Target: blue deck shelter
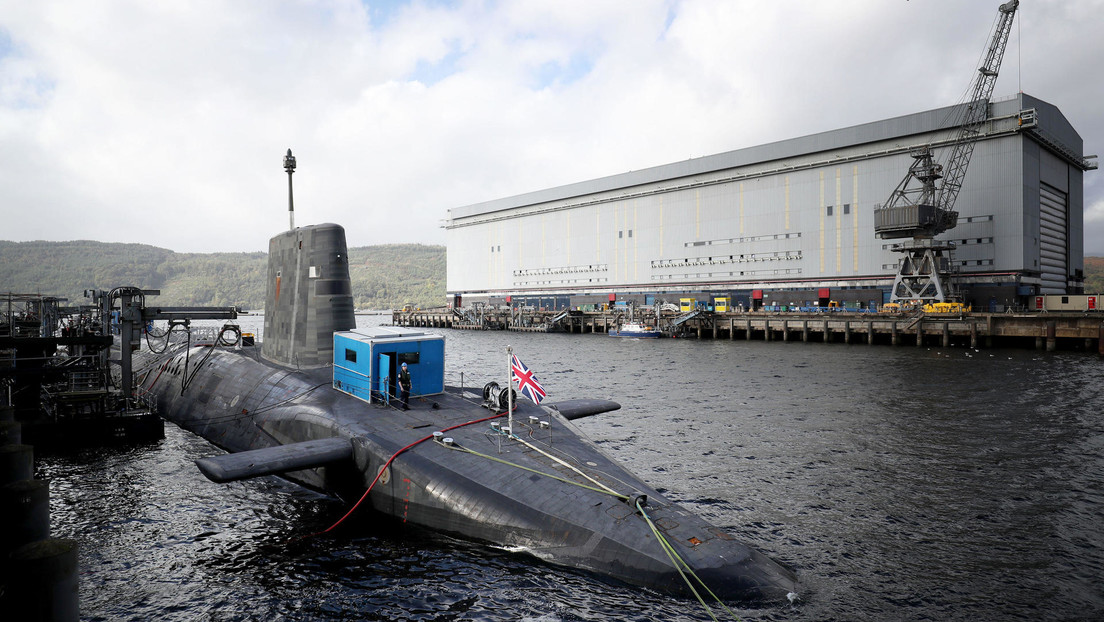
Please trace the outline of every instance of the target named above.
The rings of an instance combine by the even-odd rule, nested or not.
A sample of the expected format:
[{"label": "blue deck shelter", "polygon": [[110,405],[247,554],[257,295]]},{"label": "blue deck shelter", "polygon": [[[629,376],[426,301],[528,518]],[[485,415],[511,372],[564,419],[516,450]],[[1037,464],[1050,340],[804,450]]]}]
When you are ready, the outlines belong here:
[{"label": "blue deck shelter", "polygon": [[444,337],[402,327],[376,327],[334,332],[333,363],[333,387],[363,400],[389,402],[396,393],[398,370],[402,363],[407,363],[411,379],[411,397],[441,394],[444,388]]}]

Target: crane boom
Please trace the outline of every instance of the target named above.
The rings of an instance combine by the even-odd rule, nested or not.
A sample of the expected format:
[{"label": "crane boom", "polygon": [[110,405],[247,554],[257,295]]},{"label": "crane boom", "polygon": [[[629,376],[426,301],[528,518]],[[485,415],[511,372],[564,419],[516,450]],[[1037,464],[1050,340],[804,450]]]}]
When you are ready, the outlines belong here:
[{"label": "crane boom", "polygon": [[997,23],[966,103],[958,109],[960,115],[955,121],[958,131],[945,167],[934,160],[930,144],[913,149],[910,154],[914,161],[904,178],[892,192],[888,201],[875,211],[875,231],[879,238],[912,238],[912,243],[900,243],[893,249],[905,255],[900,261],[890,297],[891,301],[944,302],[950,294],[953,242],[939,242],[932,239],[957,225],[958,213],[953,209],[975,146],[988,115],[988,106],[1007,44],[1019,0],[1011,0],[1000,5]]},{"label": "crane boom", "polygon": [[[902,238],[929,239],[957,225],[957,213],[954,208],[975,145],[988,115],[988,103],[993,91],[1019,0],[1011,0],[999,6],[998,24],[988,44],[984,60],[971,89],[971,94],[955,123],[959,130],[945,167],[935,162],[929,144],[915,149],[909,154],[916,160],[883,206],[875,211],[875,232],[882,238]],[[935,183],[942,178],[942,183],[938,188]]]},{"label": "crane boom", "polygon": [[946,173],[936,203],[936,207],[948,211],[952,211],[958,195],[982,125],[987,120],[988,104],[993,92],[1019,0],[1012,0],[999,7],[999,21],[988,47],[983,66],[978,69],[979,73],[974,83],[972,94],[967,104],[960,126],[959,134],[945,167]]}]

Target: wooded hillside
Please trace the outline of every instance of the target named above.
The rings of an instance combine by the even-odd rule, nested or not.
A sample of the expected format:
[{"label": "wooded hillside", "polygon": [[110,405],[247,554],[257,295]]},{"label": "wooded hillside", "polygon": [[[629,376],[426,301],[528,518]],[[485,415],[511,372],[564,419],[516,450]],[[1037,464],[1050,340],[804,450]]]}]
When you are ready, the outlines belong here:
[{"label": "wooded hillside", "polygon": [[[260,309],[264,306],[267,253],[181,253],[143,244],[106,243],[90,241],[52,242],[18,242],[0,241],[0,292],[52,295],[67,298],[73,305],[87,302],[83,295],[84,289],[107,289],[126,285],[162,290],[156,303],[169,306],[237,306],[247,309]],[[443,305],[445,301],[445,247],[415,244],[389,244],[350,248],[350,270],[355,304],[358,309],[391,309],[413,304],[424,308]]]},{"label": "wooded hillside", "polygon": [[[82,291],[128,285],[163,291],[156,300],[161,305],[238,306],[247,309],[261,309],[264,305],[267,253],[180,253],[144,244],[105,243],[92,241],[53,242],[18,242],[0,241],[0,292],[53,295],[67,298],[73,304],[85,303]],[[389,244],[350,248],[350,270],[356,309],[395,309],[411,303],[424,309],[445,304],[446,247],[415,244]],[[1085,292],[1104,294],[1104,257],[1085,257]]]},{"label": "wooded hillside", "polygon": [[1092,294],[1104,294],[1104,257],[1085,257],[1085,293]]}]

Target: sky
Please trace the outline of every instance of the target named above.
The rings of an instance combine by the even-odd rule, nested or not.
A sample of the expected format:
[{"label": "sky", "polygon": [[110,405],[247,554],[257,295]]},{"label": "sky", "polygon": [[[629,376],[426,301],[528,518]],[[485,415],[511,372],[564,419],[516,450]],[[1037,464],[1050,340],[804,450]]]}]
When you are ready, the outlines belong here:
[{"label": "sky", "polygon": [[[268,238],[288,227],[287,178],[282,162],[289,147],[297,158],[294,186],[296,225],[336,221],[346,228],[349,246],[410,242],[444,244],[448,209],[522,193],[937,108],[958,102],[972,80],[998,13],[995,0],[504,0],[500,1],[210,0],[147,3],[140,0],[0,0],[0,240],[141,242],[181,252],[266,251]],[[993,97],[1025,92],[1058,106],[1084,139],[1084,154],[1104,152],[1104,0],[1022,0]],[[1086,255],[1104,256],[1104,173],[1091,170],[1084,175]]]}]

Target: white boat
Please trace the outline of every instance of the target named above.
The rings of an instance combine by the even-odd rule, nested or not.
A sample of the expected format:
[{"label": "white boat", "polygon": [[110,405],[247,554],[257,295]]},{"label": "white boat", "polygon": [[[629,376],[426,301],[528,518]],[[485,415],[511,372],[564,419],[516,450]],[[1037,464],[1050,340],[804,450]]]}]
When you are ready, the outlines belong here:
[{"label": "white boat", "polygon": [[609,335],[615,337],[657,338],[662,337],[662,332],[655,328],[655,327],[633,322],[623,324],[618,328],[610,329]]}]

